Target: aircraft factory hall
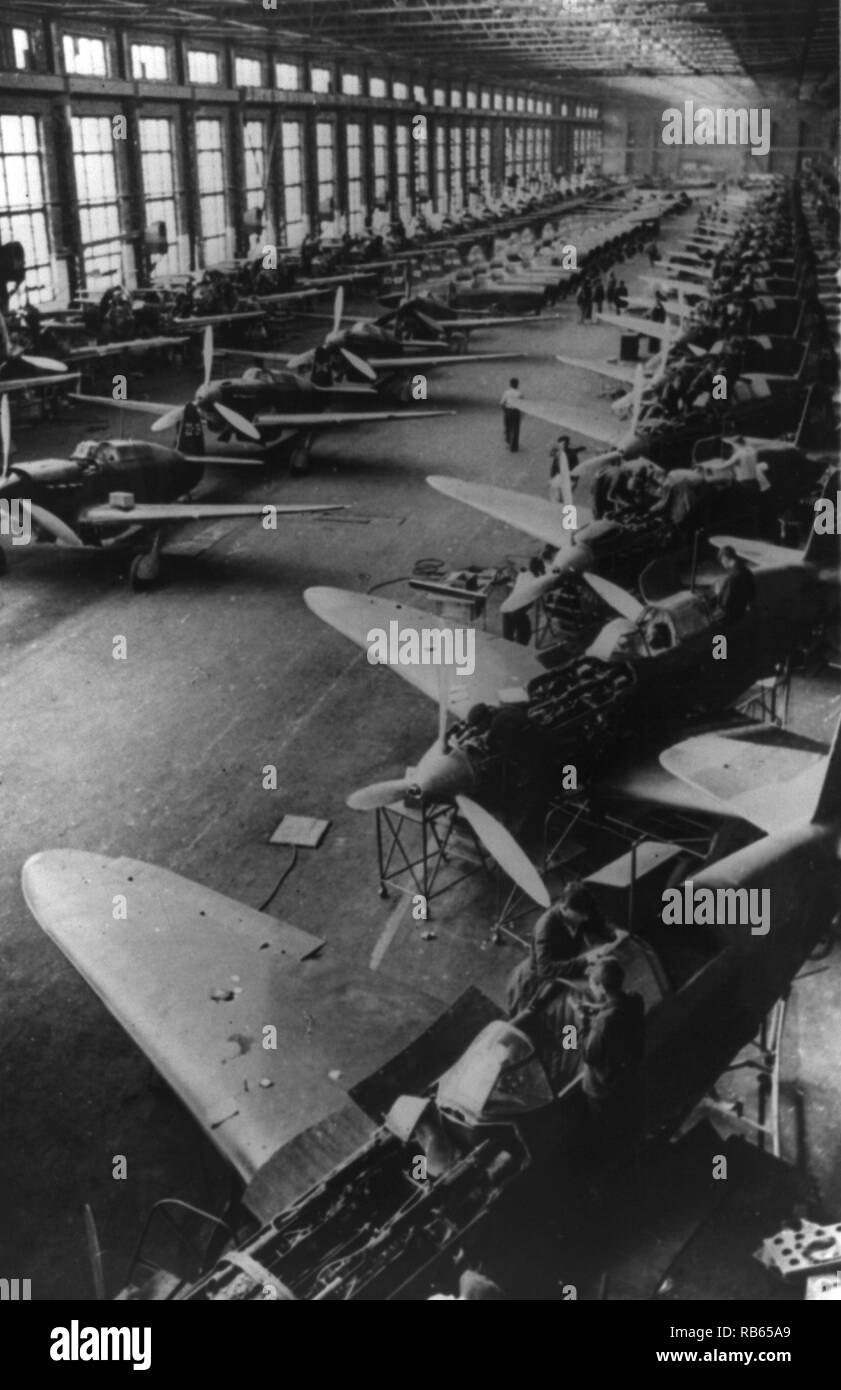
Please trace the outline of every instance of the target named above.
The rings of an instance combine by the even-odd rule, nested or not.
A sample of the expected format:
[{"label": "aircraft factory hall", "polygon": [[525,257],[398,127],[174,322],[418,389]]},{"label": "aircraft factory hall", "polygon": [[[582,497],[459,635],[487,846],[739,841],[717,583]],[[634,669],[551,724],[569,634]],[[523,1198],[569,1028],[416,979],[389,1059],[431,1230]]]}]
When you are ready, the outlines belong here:
[{"label": "aircraft factory hall", "polygon": [[[625,1371],[679,1360],[805,1366],[825,1328],[791,1305],[841,1299],[841,421],[838,107],[839,9],[828,0],[238,0],[10,0],[0,14],[0,618],[2,711],[0,1301],[27,1306],[8,1344],[60,1378],[64,1362],[109,1361],[155,1372],[245,1367],[236,1312],[186,1325],[164,1302],[561,1301],[563,1337]],[[274,1343],[271,1313],[248,1320],[249,1359]]]}]

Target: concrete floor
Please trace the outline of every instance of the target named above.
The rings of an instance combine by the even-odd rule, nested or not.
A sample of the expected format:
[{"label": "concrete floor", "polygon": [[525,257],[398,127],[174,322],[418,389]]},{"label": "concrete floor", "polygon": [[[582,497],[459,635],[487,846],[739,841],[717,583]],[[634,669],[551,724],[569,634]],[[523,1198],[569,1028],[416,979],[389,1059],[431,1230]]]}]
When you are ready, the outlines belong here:
[{"label": "concrete floor", "polygon": [[[0,754],[0,786],[6,811],[2,871],[0,1058],[4,1140],[0,1160],[2,1273],[31,1278],[34,1299],[92,1296],[81,1209],[91,1204],[104,1248],[110,1293],[116,1291],[147,1208],[165,1194],[219,1210],[227,1178],[209,1143],[92,993],[30,919],[20,895],[20,866],[37,849],[65,846],[155,861],[256,906],[263,901],[287,863],[288,850],[267,845],[267,837],[285,811],[329,818],[332,826],[319,851],[304,851],[272,906],[285,919],[327,937],[327,950],[343,951],[449,1001],[470,980],[498,996],[519,949],[487,941],[497,896],[486,880],[474,879],[438,904],[429,941],[399,901],[378,898],[373,821],[344,806],[351,789],[402,771],[434,737],[436,711],[387,671],[372,671],[361,653],[309,613],[300,595],[309,584],[330,584],[359,590],[408,575],[418,557],[437,556],[450,566],[494,564],[533,551],[526,537],[442,499],[423,482],[427,473],[445,473],[544,494],[553,427],[527,418],[519,456],[504,451],[498,400],[510,374],[520,375],[526,395],[596,404],[600,386],[588,374],[560,368],[553,353],[616,354],[617,330],[577,324],[577,310],[568,305],[561,319],[475,337],[476,349],[506,346],[538,355],[530,361],[448,367],[431,377],[431,401],[458,416],[374,429],[365,427],[320,440],[307,477],[236,478],[237,494],[250,499],[350,502],[352,510],[336,518],[280,522],[276,533],[247,522],[233,524],[201,555],[172,557],[160,590],[133,597],[123,584],[124,563],[115,557],[17,551],[0,586],[0,633],[6,653],[0,683],[5,736]],[[809,1165],[836,1220],[841,1203],[841,1155],[833,1128],[841,1093],[836,1057],[840,960],[837,953],[795,991],[786,1043],[785,1086],[804,1092]],[[797,683],[793,711],[794,727],[826,739],[839,709],[837,672]],[[65,452],[92,431],[74,417],[60,425],[18,430],[15,441],[20,459]],[[179,400],[195,383],[185,378],[143,382],[151,398]],[[280,770],[277,792],[262,790],[262,767],[271,762]],[[128,1181],[111,1180],[114,1154],[128,1157]],[[289,340],[292,350],[318,336],[311,323]],[[112,638],[128,639],[128,661],[112,660]],[[640,261],[625,268],[630,290],[649,265]],[[146,436],[149,417],[130,417],[125,428]],[[669,241],[695,219],[670,224]]]}]

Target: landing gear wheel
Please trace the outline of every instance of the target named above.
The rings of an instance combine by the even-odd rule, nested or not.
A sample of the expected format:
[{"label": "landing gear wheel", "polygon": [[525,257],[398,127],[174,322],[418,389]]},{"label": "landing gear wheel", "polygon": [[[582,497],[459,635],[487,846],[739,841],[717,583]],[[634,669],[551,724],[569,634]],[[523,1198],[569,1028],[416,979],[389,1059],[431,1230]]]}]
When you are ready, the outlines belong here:
[{"label": "landing gear wheel", "polygon": [[300,475],[306,473],[310,465],[310,455],[309,448],[305,445],[297,445],[292,451],[290,457],[290,470],[293,475]]},{"label": "landing gear wheel", "polygon": [[132,590],[138,592],[151,588],[156,582],[160,575],[160,560],[158,555],[153,553],[141,553],[132,559],[129,572],[129,583]]}]

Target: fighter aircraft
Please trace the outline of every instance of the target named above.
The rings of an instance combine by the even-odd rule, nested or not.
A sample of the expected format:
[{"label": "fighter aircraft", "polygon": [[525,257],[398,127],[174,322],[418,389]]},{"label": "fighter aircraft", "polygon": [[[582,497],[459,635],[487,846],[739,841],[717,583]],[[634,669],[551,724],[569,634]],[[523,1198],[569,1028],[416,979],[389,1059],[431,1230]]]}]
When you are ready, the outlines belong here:
[{"label": "fighter aircraft", "polygon": [[[760,559],[753,573],[757,597],[744,616],[726,626],[727,659],[719,659],[714,640],[723,630],[714,600],[698,590],[647,594],[647,572],[640,581],[644,603],[599,576],[586,576],[593,589],[620,614],[603,628],[585,653],[547,671],[534,655],[515,643],[476,632],[476,674],[455,676],[443,692],[433,665],[397,664],[393,669],[407,682],[439,702],[439,734],[434,744],[405,776],[369,786],[347,798],[353,809],[374,810],[405,796],[418,803],[459,802],[460,795],[479,802],[491,794],[503,763],[520,768],[524,780],[516,796],[508,783],[507,804],[525,804],[559,789],[562,768],[575,767],[578,786],[594,775],[618,746],[679,723],[692,711],[722,711],[758,679],[766,675],[830,613],[832,582],[837,586],[837,550],[833,539],[811,535],[804,553],[757,543]],[[445,620],[384,598],[327,588],[305,590],[305,602],[315,614],[367,651],[372,630],[398,633],[447,628]],[[485,821],[465,817],[511,878],[530,896],[536,896],[533,872],[515,853],[516,841],[493,843],[495,821],[482,807]],[[449,735],[446,730],[447,712],[457,713],[462,721]],[[651,587],[657,587],[660,575],[652,566]]]},{"label": "fighter aircraft", "polygon": [[[525,533],[556,552],[550,556],[544,551],[538,573],[531,569],[518,574],[513,591],[500,606],[503,614],[521,611],[556,589],[569,590],[588,571],[633,587],[648,563],[665,550],[686,547],[689,533],[677,534],[663,513],[606,516],[594,521],[587,507],[577,505],[566,465],[561,466],[561,505],[527,494],[450,477],[428,476],[427,483],[447,497],[474,508]],[[753,530],[766,518],[776,527],[779,515],[794,504],[817,483],[825,467],[786,442],[755,439],[748,442],[755,451],[762,483],[759,493],[749,491],[734,481],[728,487],[711,489],[703,500],[704,510],[695,527],[707,533],[711,527],[748,523]],[[716,441],[716,454],[694,465],[712,483],[727,475],[730,457],[739,446],[733,439]]]},{"label": "fighter aircraft", "polygon": [[[352,384],[322,387],[292,371],[271,371],[259,368],[248,369],[242,378],[212,380],[214,351],[211,328],[204,331],[204,381],[192,401],[205,425],[224,439],[234,435],[274,448],[291,442],[290,464],[293,472],[303,472],[308,468],[313,440],[322,429],[387,421],[428,419],[436,415],[452,413],[428,410],[400,410],[330,409],[337,399],[358,404],[363,395],[375,399],[374,393]],[[80,393],[74,399],[107,407],[152,414],[158,417],[152,427],[154,433],[179,425],[187,407],[130,399],[122,400]]]},{"label": "fighter aircraft", "polygon": [[[229,455],[213,456],[204,454],[200,420],[194,407],[185,409],[178,441],[186,448],[170,449],[150,442],[129,440],[82,441],[68,458],[52,458],[9,464],[10,434],[8,400],[0,400],[0,435],[2,439],[2,471],[0,475],[0,499],[6,504],[21,502],[24,516],[30,517],[33,540],[75,549],[134,546],[139,538],[152,536],[147,548],[132,558],[128,580],[133,591],[148,588],[159,578],[164,531],[174,523],[245,516],[292,515],[345,509],[341,504],[218,503],[189,500],[189,493],[197,486],[207,465],[236,466],[256,460]],[[5,569],[5,552],[0,552]]]},{"label": "fighter aircraft", "polygon": [[[646,1141],[674,1135],[743,1047],[750,1043],[836,912],[841,821],[841,740],[837,731],[829,754],[777,746],[764,729],[693,738],[662,753],[663,772],[673,783],[749,831],[748,845],[698,866],[676,895],[715,904],[710,924],[666,928],[656,915],[635,914],[630,930],[586,954],[593,965],[609,951],[643,1003],[644,1056],[619,1099],[611,1143],[587,1133],[578,1099],[581,1071],[577,1049],[567,1051],[561,1068],[533,1018],[505,1019],[501,1009],[472,987],[444,1011],[415,990],[314,958],[319,939],[164,870],[135,861],[63,849],[34,854],[22,868],[23,895],[33,916],[168,1081],[247,1185],[243,1200],[259,1224],[189,1285],[173,1276],[133,1289],[134,1298],[240,1299],[329,1300],[425,1298],[455,1252],[509,1251],[511,1208],[505,1202],[526,1180],[538,1193],[542,1217],[567,1233],[589,1219],[581,1174],[604,1185]],[[771,926],[740,919],[734,908],[753,894],[769,897]],[[116,934],[107,927],[116,893],[128,897],[134,929]],[[272,1052],[243,1043],[261,1037],[266,1018],[276,1019],[281,1040]],[[409,1155],[427,1154],[425,1180],[412,1181]],[[332,1063],[350,1092],[326,1082]],[[317,1019],[302,1044],[300,1017]],[[582,980],[576,994],[586,1012],[589,985]],[[566,981],[570,1022],[579,1016]]]}]

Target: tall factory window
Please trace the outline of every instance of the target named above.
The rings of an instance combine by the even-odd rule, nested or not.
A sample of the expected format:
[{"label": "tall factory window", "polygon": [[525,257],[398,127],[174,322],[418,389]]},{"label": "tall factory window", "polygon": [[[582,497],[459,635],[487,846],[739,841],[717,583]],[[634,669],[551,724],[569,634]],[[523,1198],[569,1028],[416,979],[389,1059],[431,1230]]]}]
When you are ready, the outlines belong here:
[{"label": "tall factory window", "polygon": [[446,128],[440,123],[436,126],[435,135],[435,199],[436,211],[440,213],[447,212],[449,205],[449,198],[447,156],[447,145]]},{"label": "tall factory window", "polygon": [[529,125],[525,133],[525,170],[530,176],[533,171],[535,162],[535,128]]},{"label": "tall factory window", "polygon": [[278,61],[275,65],[275,79],[276,87],[280,90],[294,91],[300,89],[300,69],[298,65]]},{"label": "tall factory window", "polygon": [[247,120],[243,126],[244,174],[245,209],[261,208],[262,212],[262,235],[265,241],[274,242],[274,230],[269,214],[266,194],[269,181],[267,165],[267,127],[264,119]]},{"label": "tall factory window", "polygon": [[174,274],[187,270],[186,257],[177,237],[180,231],[178,207],[180,191],[177,186],[177,181],[172,120],[167,118],[144,118],[139,121],[139,136],[144,197],[144,214],[147,227],[162,221],[166,226],[168,250],[165,256],[155,258],[155,271],[159,274]]},{"label": "tall factory window", "polygon": [[469,86],[466,92],[466,105],[468,109],[475,109],[477,106],[477,91],[475,87]]},{"label": "tall factory window", "polygon": [[132,75],[135,80],[158,81],[167,81],[169,76],[167,49],[162,45],[156,45],[145,43],[131,43],[130,50]]},{"label": "tall factory window", "polygon": [[466,134],[466,177],[468,185],[475,185],[478,181],[479,174],[478,165],[478,131],[475,124],[467,127]]},{"label": "tall factory window", "polygon": [[373,127],[373,174],[374,196],[375,202],[379,205],[383,204],[388,196],[388,129],[385,124],[375,123]]},{"label": "tall factory window", "polygon": [[463,199],[462,138],[462,130],[460,126],[453,125],[450,132],[450,182],[451,208],[460,207]]},{"label": "tall factory window", "polygon": [[513,160],[515,172],[522,177],[525,171],[525,131],[521,124],[516,129],[514,133],[514,155]]},{"label": "tall factory window", "polygon": [[450,90],[450,105],[454,108],[460,108],[462,105],[462,92],[460,88],[456,87],[452,87]]},{"label": "tall factory window", "polygon": [[482,110],[487,110],[491,108],[492,100],[492,94],[490,90],[483,88],[480,94],[480,106]]},{"label": "tall factory window", "polygon": [[364,228],[365,209],[363,203],[362,172],[362,129],[359,123],[354,122],[346,124],[346,162],[348,230],[352,234],[361,233]]},{"label": "tall factory window", "polygon": [[64,66],[66,74],[89,76],[108,76],[108,57],[105,43],[102,39],[64,34],[63,39]]},{"label": "tall factory window", "polygon": [[35,56],[31,33],[27,28],[13,27],[12,32],[12,39],[14,63],[15,69],[26,71],[33,70],[35,66]]},{"label": "tall factory window", "polygon": [[330,216],[334,209],[335,185],[335,129],[333,123],[328,121],[319,121],[316,125],[316,135],[318,211],[321,216]]},{"label": "tall factory window", "polygon": [[412,140],[413,151],[415,182],[415,197],[416,203],[426,202],[431,196],[431,191],[429,177],[429,148],[428,141],[418,141]]},{"label": "tall factory window", "polygon": [[17,241],[23,245],[26,259],[26,286],[30,301],[36,304],[54,298],[54,284],[50,249],[41,148],[42,144],[39,118],[31,115],[1,115],[0,120],[0,242]]},{"label": "tall factory window", "polygon": [[433,90],[433,106],[444,106],[446,103],[446,93],[443,88],[436,86]]},{"label": "tall factory window", "polygon": [[480,127],[479,156],[479,181],[484,190],[489,186],[490,182],[491,129],[489,125],[485,124]]},{"label": "tall factory window", "polygon": [[304,179],[302,122],[284,119],[282,129],[284,207],[285,225],[285,242],[288,248],[295,248],[301,244],[307,231],[307,220],[304,208],[303,185]]},{"label": "tall factory window", "polygon": [[409,153],[410,133],[408,125],[399,122],[395,129],[395,141],[397,184],[397,205],[399,216],[404,219],[410,217],[412,213],[410,187],[410,158]]},{"label": "tall factory window", "polygon": [[311,91],[315,93],[330,93],[332,90],[332,73],[329,68],[317,67],[313,66],[310,72],[310,83]]},{"label": "tall factory window", "polygon": [[219,56],[215,51],[189,50],[187,55],[188,61],[188,79],[191,84],[204,85],[217,85],[219,81]]},{"label": "tall factory window", "polygon": [[493,109],[499,111],[503,110],[504,104],[504,98],[502,92],[496,91],[493,96]]},{"label": "tall factory window", "polygon": [[231,253],[226,190],[226,169],[222,122],[218,119],[197,119],[196,124],[197,170],[199,198],[201,262],[205,267],[225,258]]},{"label": "tall factory window", "polygon": [[261,87],[263,83],[262,61],[258,58],[238,55],[235,59],[235,86],[240,87]]},{"label": "tall factory window", "polygon": [[73,116],[71,121],[75,176],[83,250],[83,266],[88,288],[102,291],[121,282],[123,273],[121,225],[112,122],[109,116]]}]

